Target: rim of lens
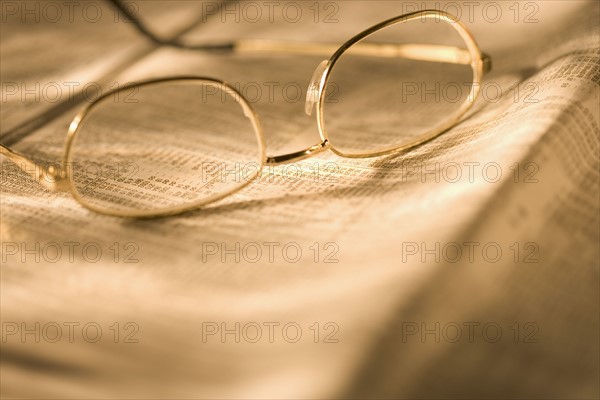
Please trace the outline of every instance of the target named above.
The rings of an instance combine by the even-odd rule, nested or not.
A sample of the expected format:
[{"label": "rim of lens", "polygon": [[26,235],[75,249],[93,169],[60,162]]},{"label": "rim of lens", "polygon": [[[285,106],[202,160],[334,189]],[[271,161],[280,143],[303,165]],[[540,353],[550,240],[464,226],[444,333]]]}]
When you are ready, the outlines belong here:
[{"label": "rim of lens", "polygon": [[[62,163],[63,169],[66,173],[70,191],[75,200],[88,209],[101,214],[120,217],[139,218],[151,218],[178,214],[198,208],[220,200],[239,191],[254,181],[265,164],[267,158],[266,153],[266,143],[259,117],[247,99],[237,90],[225,82],[217,79],[207,77],[179,76],[178,77],[162,78],[153,79],[131,83],[107,92],[83,107],[73,119],[69,126]],[[243,184],[218,195],[214,195],[198,202],[170,207],[159,210],[141,211],[137,212],[113,210],[96,206],[88,201],[79,193],[68,165],[72,162],[72,147],[79,133],[82,123],[89,114],[95,108],[106,98],[135,87],[151,86],[169,83],[176,83],[209,84],[223,90],[235,100],[242,108],[241,112],[249,119],[254,131],[259,149],[260,164],[255,174]]]},{"label": "rim of lens", "polygon": [[[349,158],[366,158],[387,155],[411,149],[439,136],[456,124],[473,105],[479,94],[483,71],[482,53],[475,40],[464,24],[455,17],[443,11],[431,10],[424,10],[399,16],[379,23],[356,35],[340,47],[329,60],[320,83],[320,96],[317,111],[317,118],[320,136],[323,141],[327,143],[332,152],[339,156]],[[337,62],[349,48],[375,33],[398,23],[424,18],[439,18],[453,27],[464,41],[471,56],[471,67],[473,74],[473,82],[469,96],[450,120],[431,132],[427,132],[414,139],[400,145],[389,146],[381,150],[362,153],[347,153],[335,147],[330,139],[325,126],[324,117],[325,100],[327,93],[325,89]]]}]

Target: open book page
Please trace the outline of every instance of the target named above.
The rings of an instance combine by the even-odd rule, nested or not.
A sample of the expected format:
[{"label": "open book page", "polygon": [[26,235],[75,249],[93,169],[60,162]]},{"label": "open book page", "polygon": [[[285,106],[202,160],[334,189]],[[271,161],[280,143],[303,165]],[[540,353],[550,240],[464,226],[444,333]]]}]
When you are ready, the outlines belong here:
[{"label": "open book page", "polygon": [[[325,153],[286,166],[266,167],[259,179],[227,199],[184,215],[154,220],[128,220],[102,216],[83,208],[66,193],[54,194],[43,189],[5,161],[2,165],[2,271],[1,309],[4,334],[17,326],[2,344],[2,392],[8,397],[187,397],[191,398],[468,397],[597,397],[598,277],[598,4],[590,2],[538,2],[533,10],[520,3],[518,19],[508,4],[501,4],[503,17],[494,22],[478,8],[470,22],[467,5],[462,5],[463,18],[484,50],[494,58],[494,71],[484,79],[482,96],[463,121],[443,135],[405,154],[371,159],[348,159]],[[312,73],[323,57],[204,53],[161,48],[139,60],[114,79],[118,82],[173,75],[197,75],[224,79],[248,97],[263,123],[269,156],[305,148],[319,141],[315,119],[304,114],[304,101],[291,88],[306,92]],[[333,40],[340,42],[364,27],[405,11],[397,2],[338,2],[333,26],[314,22],[314,15],[294,23],[285,20],[231,23],[215,10],[202,27],[184,37],[190,42],[247,37]],[[61,159],[65,132],[74,113],[66,113],[16,144],[15,148],[49,162]],[[22,340],[22,323],[33,332],[40,324],[39,344],[31,332]],[[53,322],[61,326],[63,338],[51,343],[53,332]],[[363,102],[386,105],[375,91]],[[535,23],[523,24],[525,17],[535,18]],[[456,325],[463,335],[456,340]]]}]

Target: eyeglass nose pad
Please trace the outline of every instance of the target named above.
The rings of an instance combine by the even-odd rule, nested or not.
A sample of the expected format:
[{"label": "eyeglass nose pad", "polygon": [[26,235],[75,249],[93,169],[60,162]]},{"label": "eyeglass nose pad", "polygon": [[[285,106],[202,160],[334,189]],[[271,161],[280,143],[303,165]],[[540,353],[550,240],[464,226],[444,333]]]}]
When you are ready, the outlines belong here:
[{"label": "eyeglass nose pad", "polygon": [[318,103],[320,99],[320,91],[319,89],[321,80],[326,69],[328,64],[328,60],[324,60],[319,64],[314,73],[307,91],[305,106],[305,112],[308,116],[312,116],[314,105]]}]

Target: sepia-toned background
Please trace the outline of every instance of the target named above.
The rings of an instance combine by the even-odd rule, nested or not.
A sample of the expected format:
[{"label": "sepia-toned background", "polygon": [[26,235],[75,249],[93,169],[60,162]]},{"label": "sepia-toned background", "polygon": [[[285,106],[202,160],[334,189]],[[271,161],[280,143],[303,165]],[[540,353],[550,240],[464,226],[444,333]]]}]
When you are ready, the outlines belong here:
[{"label": "sepia-toned background", "polygon": [[[489,1],[449,2],[393,1],[137,1],[126,4],[158,37],[176,37],[188,46],[242,39],[271,39],[342,44],[352,36],[387,18],[427,8],[450,12],[469,28],[480,48],[493,58],[493,70],[482,80],[480,96],[462,121],[443,135],[407,152],[378,158],[348,159],[327,152],[288,166],[266,167],[259,179],[226,200],[181,215],[156,219],[126,219],[100,215],[81,206],[67,193],[51,193],[2,157],[0,244],[1,393],[3,398],[183,398],[196,399],[453,398],[590,399],[599,397],[599,225],[599,163],[600,3],[593,1]],[[298,151],[319,141],[316,119],[304,114],[304,96],[321,56],[249,54],[221,51],[201,51],[154,44],[107,1],[57,1],[1,1],[0,50],[1,111],[0,142],[47,163],[60,161],[68,127],[80,106],[133,80],[182,75],[206,76],[225,80],[249,98],[263,125],[269,155]],[[404,129],[387,110],[391,96],[374,90],[363,96],[355,127],[366,139],[378,139],[370,115],[390,131]],[[356,82],[384,82],[370,67],[357,65]],[[416,92],[417,103],[440,102],[435,94]],[[423,112],[424,121],[440,115]]]}]

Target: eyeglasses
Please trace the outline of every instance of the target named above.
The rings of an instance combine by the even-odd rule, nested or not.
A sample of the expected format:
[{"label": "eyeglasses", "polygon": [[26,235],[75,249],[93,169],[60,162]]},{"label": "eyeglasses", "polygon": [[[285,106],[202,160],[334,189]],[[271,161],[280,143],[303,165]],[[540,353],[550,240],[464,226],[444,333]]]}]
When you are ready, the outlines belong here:
[{"label": "eyeglasses", "polygon": [[491,58],[482,53],[466,27],[454,17],[442,11],[428,10],[402,15],[382,22],[358,34],[338,48],[327,44],[256,40],[241,40],[226,46],[238,53],[293,54],[307,56],[333,55],[319,64],[308,86],[305,105],[306,114],[312,115],[315,108],[320,140],[313,146],[293,153],[274,156],[267,156],[265,139],[259,118],[250,101],[236,88],[222,80],[205,77],[174,77],[137,82],[105,94],[81,109],[70,124],[61,166],[44,168],[26,156],[0,144],[1,153],[38,181],[53,190],[67,190],[84,206],[99,213],[123,217],[152,217],[176,214],[204,206],[236,193],[259,177],[263,167],[298,161],[329,149],[340,157],[361,158],[389,155],[409,150],[440,135],[456,124],[472,106],[479,93],[482,76],[491,69]]}]

